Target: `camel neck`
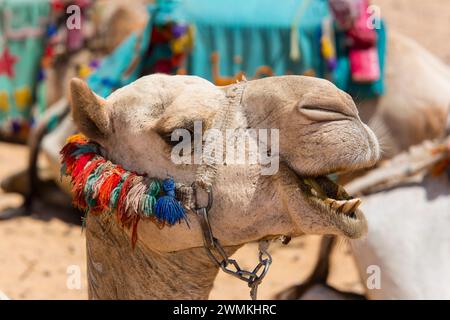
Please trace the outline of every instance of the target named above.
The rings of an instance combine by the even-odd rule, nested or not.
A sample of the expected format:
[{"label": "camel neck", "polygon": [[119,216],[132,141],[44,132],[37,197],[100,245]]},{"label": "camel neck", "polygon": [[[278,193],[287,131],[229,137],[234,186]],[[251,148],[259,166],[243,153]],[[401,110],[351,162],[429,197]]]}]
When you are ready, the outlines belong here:
[{"label": "camel neck", "polygon": [[169,253],[158,253],[151,250],[138,241],[135,248],[131,248],[130,237],[114,222],[99,218],[91,215],[88,220],[86,233],[87,243],[89,299],[207,299],[212,288],[218,269],[212,262],[203,248],[195,248]]}]

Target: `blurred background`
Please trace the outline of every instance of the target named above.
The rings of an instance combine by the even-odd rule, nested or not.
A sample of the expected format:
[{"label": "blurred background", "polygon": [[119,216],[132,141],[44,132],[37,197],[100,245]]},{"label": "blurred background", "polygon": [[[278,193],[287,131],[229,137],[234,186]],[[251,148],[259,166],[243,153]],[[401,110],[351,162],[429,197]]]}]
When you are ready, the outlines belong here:
[{"label": "blurred background", "polygon": [[[222,86],[233,83],[244,75],[248,79],[274,75],[296,74],[326,78],[350,93],[357,100],[378,99],[386,94],[385,72],[388,67],[386,57],[390,49],[386,36],[391,30],[411,38],[446,64],[450,65],[450,0],[392,0],[352,1],[359,4],[345,7],[347,1],[334,1],[335,8],[327,0],[245,1],[125,1],[0,0],[0,182],[0,291],[12,299],[87,299],[85,238],[81,230],[80,213],[70,209],[68,194],[59,191],[61,186],[55,165],[57,141],[46,137],[63,126],[68,112],[67,83],[74,76],[84,79],[97,94],[106,97],[113,91],[143,75],[159,72],[171,74],[196,74]],[[270,299],[281,290],[305,279],[310,273],[317,257],[321,236],[307,236],[294,240],[287,246],[275,245],[272,249],[274,261],[272,269],[259,289],[259,298]],[[341,290],[362,294],[364,289],[347,241],[339,241],[332,255],[332,266],[328,283]],[[248,289],[243,283],[220,272],[210,298],[217,299],[248,299]],[[235,254],[248,268],[255,259],[255,245],[249,243]],[[81,273],[81,288],[67,288],[69,266],[79,266]],[[360,8],[373,15],[374,29],[358,26]],[[442,129],[428,129],[426,138],[436,138],[444,134]],[[30,181],[30,170],[36,170],[39,181]]]}]

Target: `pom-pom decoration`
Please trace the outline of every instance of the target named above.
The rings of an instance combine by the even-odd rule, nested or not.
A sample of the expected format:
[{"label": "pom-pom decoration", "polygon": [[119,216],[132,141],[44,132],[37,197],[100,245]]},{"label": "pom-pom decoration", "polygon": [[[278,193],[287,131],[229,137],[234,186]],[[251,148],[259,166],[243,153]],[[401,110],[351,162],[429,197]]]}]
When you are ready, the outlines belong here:
[{"label": "pom-pom decoration", "polygon": [[121,225],[132,229],[132,241],[133,247],[137,240],[137,225],[140,219],[151,219],[160,226],[177,224],[182,220],[187,221],[185,210],[175,196],[175,184],[172,178],[161,181],[157,179],[151,179],[145,176],[126,170],[121,166],[113,163],[103,157],[100,153],[100,146],[80,134],[68,138],[66,144],[61,151],[61,174],[70,177],[72,185],[73,204],[87,213],[98,215],[102,214],[115,215]]}]

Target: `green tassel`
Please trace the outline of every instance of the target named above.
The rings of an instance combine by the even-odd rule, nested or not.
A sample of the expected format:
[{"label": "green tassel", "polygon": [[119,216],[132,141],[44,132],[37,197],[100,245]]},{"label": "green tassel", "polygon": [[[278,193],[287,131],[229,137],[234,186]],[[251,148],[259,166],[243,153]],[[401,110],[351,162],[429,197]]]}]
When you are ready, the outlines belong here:
[{"label": "green tassel", "polygon": [[141,210],[140,210],[145,217],[149,217],[154,214],[154,210],[156,203],[156,197],[159,193],[161,188],[160,185],[159,181],[153,179],[147,191],[143,196],[141,200]]},{"label": "green tassel", "polygon": [[118,184],[113,190],[110,197],[110,205],[109,205],[111,209],[110,212],[114,211],[116,209],[118,200],[121,190],[122,186],[124,182],[128,177],[129,176],[129,172],[125,172],[121,178],[120,182]]}]

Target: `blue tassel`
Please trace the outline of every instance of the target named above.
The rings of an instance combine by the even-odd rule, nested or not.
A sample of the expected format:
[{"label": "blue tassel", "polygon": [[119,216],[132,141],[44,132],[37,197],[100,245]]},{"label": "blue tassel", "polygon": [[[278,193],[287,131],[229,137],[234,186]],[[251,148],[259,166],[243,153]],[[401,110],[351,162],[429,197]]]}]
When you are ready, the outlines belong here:
[{"label": "blue tassel", "polygon": [[187,222],[184,208],[182,207],[180,203],[175,197],[175,185],[174,180],[170,178],[163,181],[162,187],[166,195],[160,197],[157,201],[155,207],[155,215],[160,221],[164,221],[170,225],[173,225],[183,219]]}]

